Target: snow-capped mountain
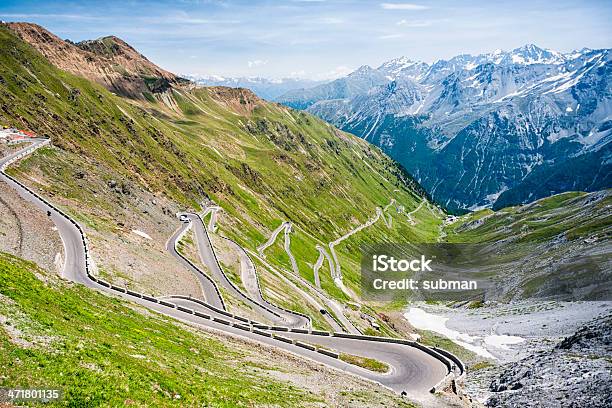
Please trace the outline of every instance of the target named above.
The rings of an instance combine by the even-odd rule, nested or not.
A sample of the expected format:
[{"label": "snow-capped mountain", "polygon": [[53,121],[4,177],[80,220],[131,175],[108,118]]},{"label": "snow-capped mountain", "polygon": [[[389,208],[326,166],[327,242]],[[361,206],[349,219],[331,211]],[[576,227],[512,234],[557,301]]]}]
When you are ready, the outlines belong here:
[{"label": "snow-capped mountain", "polygon": [[314,103],[323,100],[348,99],[366,93],[374,87],[388,83],[390,81],[384,73],[370,67],[366,65],[359,68],[345,77],[309,89],[289,91],[276,100],[280,102],[297,109],[306,109]]},{"label": "snow-capped mountain", "polygon": [[270,79],[258,77],[224,77],[216,75],[203,75],[189,74],[183,76],[202,86],[225,86],[235,88],[244,88],[249,89],[262,98],[270,100],[288,92],[293,90],[310,88],[324,83],[326,81],[316,81],[308,79],[292,78]]},{"label": "snow-capped mountain", "polygon": [[565,54],[531,45],[527,45],[508,52],[500,51],[475,56],[462,55],[428,64],[403,57],[385,63],[376,69],[361,69],[333,83],[350,84],[358,76],[360,87],[350,87],[352,92],[328,92],[331,83],[303,91],[293,91],[276,99],[282,103],[309,111],[378,145],[407,168],[438,201],[452,209],[466,209],[489,205],[500,206],[531,201],[544,196],[568,190],[593,190],[612,187],[612,95],[610,51],[585,49]]},{"label": "snow-capped mountain", "polygon": [[406,57],[402,57],[388,61],[382,64],[377,70],[385,75],[388,79],[392,80],[397,78],[400,76],[418,81],[429,68],[428,64],[418,61],[413,61]]}]

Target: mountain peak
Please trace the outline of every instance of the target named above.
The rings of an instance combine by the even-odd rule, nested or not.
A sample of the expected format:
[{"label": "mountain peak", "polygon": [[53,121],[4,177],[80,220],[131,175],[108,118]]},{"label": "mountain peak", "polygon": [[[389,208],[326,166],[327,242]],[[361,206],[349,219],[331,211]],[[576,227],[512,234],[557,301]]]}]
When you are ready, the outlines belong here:
[{"label": "mountain peak", "polygon": [[370,73],[374,71],[374,69],[368,65],[362,65],[356,70],[350,74],[348,75],[359,74],[366,74]]},{"label": "mountain peak", "polygon": [[528,43],[524,45],[515,49],[514,51],[537,52],[541,52],[545,50],[544,49],[532,43]]},{"label": "mountain peak", "polygon": [[412,66],[416,64],[422,64],[422,62],[413,60],[405,56],[402,56],[398,58],[392,59],[383,63],[378,69],[384,69],[400,70]]},{"label": "mountain peak", "polygon": [[401,56],[401,57],[390,60],[382,64],[381,67],[386,66],[403,66],[412,65],[418,63],[418,61],[415,61],[405,56]]},{"label": "mountain peak", "polygon": [[170,85],[179,81],[177,76],[155,65],[126,42],[115,36],[107,36],[94,40],[88,40],[75,43],[68,40],[63,40],[42,27],[31,23],[6,23],[5,25],[47,58],[52,64],[61,69],[97,82],[116,93],[131,97],[141,98],[145,92],[158,92],[166,90]]},{"label": "mountain peak", "polygon": [[387,61],[380,65],[376,70],[386,75],[388,79],[395,79],[401,76],[412,79],[416,78],[423,74],[429,67],[429,65],[421,61],[416,61],[404,56]]},{"label": "mountain peak", "polygon": [[525,65],[538,64],[559,64],[565,62],[565,59],[561,53],[552,50],[541,48],[536,45],[529,43],[515,49],[508,53],[509,58],[512,63]]},{"label": "mountain peak", "polygon": [[118,37],[111,35],[92,40],[85,40],[75,44],[76,46],[84,50],[106,57],[111,57],[121,55],[132,55],[135,57],[148,61],[143,55],[139,53],[131,46],[126,42]]}]

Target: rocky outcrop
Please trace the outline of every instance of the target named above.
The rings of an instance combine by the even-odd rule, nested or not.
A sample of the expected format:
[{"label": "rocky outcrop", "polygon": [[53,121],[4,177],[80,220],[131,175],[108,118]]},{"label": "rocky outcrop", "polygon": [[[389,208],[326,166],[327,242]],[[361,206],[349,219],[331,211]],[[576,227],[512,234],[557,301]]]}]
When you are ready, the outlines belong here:
[{"label": "rocky outcrop", "polygon": [[172,85],[180,83],[181,79],[174,74],[162,69],[150,61],[128,44],[115,36],[111,36],[75,43],[67,40],[63,40],[40,26],[30,23],[5,23],[9,28],[44,55],[52,64],[61,69],[99,83],[111,91],[123,96],[134,98],[144,98],[146,93],[159,93],[168,90]]},{"label": "rocky outcrop", "polygon": [[567,407],[577,407],[601,408],[612,406],[612,395],[609,391],[612,387],[612,363],[609,359],[612,355],[612,314],[589,323],[562,341],[552,350],[539,353],[504,367],[503,373],[491,383],[490,390],[494,393],[485,404],[490,407],[536,407],[540,408]]},{"label": "rocky outcrop", "polygon": [[257,96],[250,90],[243,88],[233,88],[222,86],[209,87],[209,94],[213,100],[222,105],[226,108],[238,114],[247,115],[251,113],[256,107],[264,105],[264,101]]}]

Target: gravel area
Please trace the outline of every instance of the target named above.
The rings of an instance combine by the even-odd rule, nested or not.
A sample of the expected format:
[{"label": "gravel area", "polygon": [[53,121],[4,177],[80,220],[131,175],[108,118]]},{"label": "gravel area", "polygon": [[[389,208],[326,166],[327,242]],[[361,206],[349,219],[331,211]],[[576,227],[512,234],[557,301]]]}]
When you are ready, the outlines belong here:
[{"label": "gravel area", "polygon": [[[421,304],[417,306],[429,313],[449,318],[445,323],[448,329],[464,333],[470,336],[482,339],[482,346],[496,358],[500,363],[515,361],[538,351],[548,349],[563,338],[572,334],[582,325],[596,318],[612,313],[612,302],[595,301],[591,302],[543,302],[525,301],[508,304],[488,304],[483,308],[469,309],[464,307],[454,308],[442,306]],[[506,336],[514,336],[522,338],[523,342],[496,347],[496,341],[485,341]]]},{"label": "gravel area", "polygon": [[612,406],[612,360],[612,313],[608,316],[596,319],[580,328],[572,335],[567,337],[550,350],[537,353],[514,363],[504,365],[501,374],[492,381],[488,389],[492,392],[485,405],[492,407],[513,407],[538,408],[575,407],[606,408]]},{"label": "gravel area", "polygon": [[63,246],[60,238],[52,222],[45,214],[32,204],[24,200],[11,188],[5,182],[0,182],[0,250],[34,262],[44,269],[56,273],[60,273],[63,263]]},{"label": "gravel area", "polygon": [[[470,339],[471,344],[483,348],[495,358],[477,367],[469,367],[465,383],[465,392],[478,402],[485,403],[491,398],[488,406],[531,406],[524,401],[505,395],[497,395],[494,391],[506,387],[508,394],[519,394],[517,385],[498,385],[502,382],[513,382],[510,378],[528,376],[532,390],[523,392],[530,392],[555,385],[558,393],[556,403],[564,399],[566,393],[574,392],[579,388],[587,393],[599,388],[599,382],[609,381],[609,377],[602,378],[600,373],[608,367],[612,352],[612,348],[593,347],[601,358],[584,358],[585,352],[564,352],[554,348],[566,338],[571,337],[585,325],[610,325],[612,310],[612,302],[540,302],[526,301],[507,304],[488,304],[483,308],[470,309],[463,307],[454,308],[437,305],[418,304],[419,308],[437,317],[449,318],[443,323],[448,331],[461,333],[460,340]],[[515,344],[499,344],[508,339],[523,339]],[[584,406],[580,403],[561,406]]]}]

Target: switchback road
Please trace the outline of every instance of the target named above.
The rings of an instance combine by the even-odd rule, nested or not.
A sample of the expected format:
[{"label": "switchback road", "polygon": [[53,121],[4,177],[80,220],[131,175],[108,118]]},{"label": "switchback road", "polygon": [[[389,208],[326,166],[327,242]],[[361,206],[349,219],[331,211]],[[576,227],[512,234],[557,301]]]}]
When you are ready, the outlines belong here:
[{"label": "switchback road", "polygon": [[[120,297],[161,313],[192,324],[246,338],[278,348],[360,377],[375,381],[399,393],[404,392],[413,398],[420,400],[426,399],[429,390],[442,380],[454,375],[452,359],[447,358],[440,352],[409,341],[362,336],[350,334],[318,333],[308,330],[283,327],[257,327],[257,323],[237,316],[229,316],[226,311],[205,302],[179,298],[162,300],[114,286],[91,274],[87,241],[82,229],[73,219],[44,198],[4,172],[6,165],[48,142],[47,140],[34,140],[32,145],[0,159],[0,179],[16,190],[21,197],[49,214],[56,227],[64,245],[65,257],[62,275],[65,279],[82,284],[93,289]],[[374,358],[387,364],[390,368],[388,373],[377,373],[344,362],[333,352],[325,353],[325,349]],[[205,290],[207,301],[216,301],[212,290]],[[211,284],[211,280],[203,279],[201,283],[204,287]],[[457,374],[463,374],[463,368],[461,364]]]}]

